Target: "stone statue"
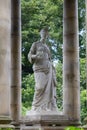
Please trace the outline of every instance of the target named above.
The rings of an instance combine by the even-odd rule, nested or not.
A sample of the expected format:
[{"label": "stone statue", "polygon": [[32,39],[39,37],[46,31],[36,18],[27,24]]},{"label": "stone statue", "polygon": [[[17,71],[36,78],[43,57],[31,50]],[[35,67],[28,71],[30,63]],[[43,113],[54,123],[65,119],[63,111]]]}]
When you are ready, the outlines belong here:
[{"label": "stone statue", "polygon": [[53,111],[57,112],[58,108],[57,109],[56,98],[56,82],[55,69],[52,64],[51,61],[51,56],[49,48],[46,44],[45,42],[47,37],[48,37],[48,30],[46,26],[45,28],[43,28],[40,32],[41,37],[40,41],[38,41],[32,44],[32,46],[28,55],[28,60],[29,58],[30,63],[33,63],[33,67],[35,80],[35,90],[32,106],[32,110],[38,112],[45,111],[49,112],[47,111]]}]

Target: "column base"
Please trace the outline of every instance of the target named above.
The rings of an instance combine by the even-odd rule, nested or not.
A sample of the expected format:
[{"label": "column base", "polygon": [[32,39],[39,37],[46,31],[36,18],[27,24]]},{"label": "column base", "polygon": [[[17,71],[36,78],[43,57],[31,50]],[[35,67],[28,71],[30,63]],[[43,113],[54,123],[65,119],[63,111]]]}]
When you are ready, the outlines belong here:
[{"label": "column base", "polygon": [[6,130],[6,128],[9,129],[7,128],[12,128],[12,130],[14,130],[14,126],[10,124],[12,120],[11,121],[11,117],[7,116],[0,116],[0,128],[2,128]]},{"label": "column base", "polygon": [[12,125],[14,126],[14,130],[20,130],[20,125],[19,121],[12,121],[11,124]]},{"label": "column base", "polygon": [[13,125],[5,124],[0,124],[0,128],[4,128],[6,130],[7,127],[7,129],[10,128],[13,130],[14,130],[14,126]]},{"label": "column base", "polygon": [[12,120],[11,121],[11,117],[7,116],[0,116],[0,124],[10,124]]}]

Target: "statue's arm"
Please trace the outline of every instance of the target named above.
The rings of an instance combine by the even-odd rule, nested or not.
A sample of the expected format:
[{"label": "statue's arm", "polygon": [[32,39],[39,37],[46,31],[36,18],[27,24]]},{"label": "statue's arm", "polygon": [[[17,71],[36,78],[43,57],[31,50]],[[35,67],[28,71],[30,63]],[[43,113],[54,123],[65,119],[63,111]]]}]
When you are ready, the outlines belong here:
[{"label": "statue's arm", "polygon": [[35,61],[36,57],[36,47],[35,43],[33,43],[30,50],[28,54],[28,60],[31,62],[29,63],[33,63]]}]

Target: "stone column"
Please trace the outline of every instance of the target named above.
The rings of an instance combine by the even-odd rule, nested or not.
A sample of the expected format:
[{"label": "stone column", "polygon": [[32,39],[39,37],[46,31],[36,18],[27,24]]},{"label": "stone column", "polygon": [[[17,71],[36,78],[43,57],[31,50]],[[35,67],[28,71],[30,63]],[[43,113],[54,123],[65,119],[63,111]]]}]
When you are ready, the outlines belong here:
[{"label": "stone column", "polygon": [[18,123],[19,118],[20,120],[21,108],[21,7],[20,0],[12,0],[11,3],[11,43],[12,41],[11,46],[11,78],[12,76],[11,81],[11,114],[14,122],[17,123]]},{"label": "stone column", "polygon": [[78,124],[80,120],[80,84],[79,67],[79,48],[78,31],[78,0],[64,0],[63,15],[63,27],[64,25],[63,32],[63,50],[63,87],[64,85],[63,92],[63,100],[64,114],[68,116],[70,120],[71,120],[76,124]]},{"label": "stone column", "polygon": [[3,123],[5,124],[10,122],[10,40],[11,26],[10,28],[11,22],[11,7],[10,3],[11,4],[10,0],[0,0],[0,124],[4,124]]}]

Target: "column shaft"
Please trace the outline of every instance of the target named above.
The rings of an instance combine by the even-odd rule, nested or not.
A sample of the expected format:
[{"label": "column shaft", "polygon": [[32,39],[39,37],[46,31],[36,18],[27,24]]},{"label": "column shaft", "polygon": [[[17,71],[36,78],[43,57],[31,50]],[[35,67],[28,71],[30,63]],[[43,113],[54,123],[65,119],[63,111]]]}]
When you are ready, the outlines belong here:
[{"label": "column shaft", "polygon": [[63,21],[63,27],[64,25],[63,32],[63,50],[63,83],[64,89],[63,87],[64,92],[62,93],[64,94],[63,101],[64,113],[66,116],[67,114],[69,118],[77,122],[80,120],[80,90],[79,67],[79,50],[78,33],[78,0],[64,0]]},{"label": "column shaft", "polygon": [[10,28],[11,22],[11,4],[10,0],[0,0],[0,119],[0,123],[4,123],[1,120],[4,120],[7,116],[7,118],[10,117],[10,40],[11,26]]},{"label": "column shaft", "polygon": [[21,110],[21,7],[20,0],[12,0],[11,5],[11,31],[12,29],[11,34],[11,42],[12,40],[11,47],[11,76],[12,74],[11,78],[12,76],[11,81],[11,112],[13,120],[17,122],[20,118]]}]

